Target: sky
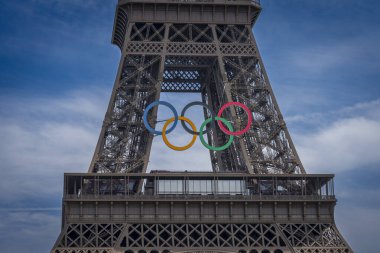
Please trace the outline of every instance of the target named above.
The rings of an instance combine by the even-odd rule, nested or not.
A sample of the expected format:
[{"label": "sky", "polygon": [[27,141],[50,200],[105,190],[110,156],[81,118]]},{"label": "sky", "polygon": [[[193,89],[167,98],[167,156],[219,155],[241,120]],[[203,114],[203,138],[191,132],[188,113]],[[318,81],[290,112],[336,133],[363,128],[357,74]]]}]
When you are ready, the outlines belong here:
[{"label": "sky", "polygon": [[[34,253],[49,252],[60,231],[63,172],[86,172],[93,154],[115,78],[120,56],[119,48],[110,44],[116,0],[35,0],[13,1],[0,0],[0,229],[0,247],[2,253],[27,252]],[[262,0],[263,10],[253,30],[273,88],[291,135],[307,172],[312,173],[335,173],[335,192],[338,199],[336,210],[336,222],[342,234],[356,252],[377,253],[380,228],[380,134],[380,51],[378,47],[380,43],[380,2],[375,0]],[[211,168],[207,150],[198,142],[190,151],[177,154],[164,148],[161,140],[155,138],[149,165],[149,170],[162,166],[172,170],[191,166],[195,170],[207,170]],[[164,100],[175,101],[177,109],[189,102],[200,96],[175,96],[163,93]],[[171,137],[178,145],[183,141],[176,134]]]}]

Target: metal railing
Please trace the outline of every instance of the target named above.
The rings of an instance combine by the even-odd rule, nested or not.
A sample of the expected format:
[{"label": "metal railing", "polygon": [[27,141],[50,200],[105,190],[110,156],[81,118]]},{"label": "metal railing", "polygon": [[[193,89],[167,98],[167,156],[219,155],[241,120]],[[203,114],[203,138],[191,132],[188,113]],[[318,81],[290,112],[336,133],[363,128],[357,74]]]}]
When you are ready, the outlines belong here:
[{"label": "metal railing", "polygon": [[224,201],[239,200],[246,201],[250,200],[255,201],[277,201],[281,200],[288,201],[302,201],[335,200],[335,196],[305,195],[304,196],[300,195],[141,195],[137,194],[133,195],[98,195],[92,194],[80,195],[68,194],[64,196],[64,200],[117,200],[124,201],[136,200],[140,201],[147,200],[181,200],[185,201],[190,200],[200,200],[211,201],[215,200],[220,201]]},{"label": "metal railing", "polygon": [[170,3],[182,3],[182,4],[186,3],[190,4],[194,3],[210,4],[214,4],[216,3],[221,4],[225,3],[226,4],[230,4],[235,2],[244,3],[244,4],[250,2],[255,5],[260,6],[260,0],[235,0],[190,0],[128,0],[128,2],[135,2],[154,3],[161,3],[165,2]]},{"label": "metal railing", "polygon": [[[270,199],[324,199],[322,198],[334,199],[334,194],[333,175],[261,175],[239,174],[199,173],[151,173],[147,174],[143,173],[125,175],[121,174],[110,175],[94,174],[65,174],[64,199],[92,199],[97,198],[132,199],[136,198],[145,199],[235,199],[259,200]],[[138,189],[140,185],[143,187],[141,193]],[[169,189],[166,185],[170,185]]]}]

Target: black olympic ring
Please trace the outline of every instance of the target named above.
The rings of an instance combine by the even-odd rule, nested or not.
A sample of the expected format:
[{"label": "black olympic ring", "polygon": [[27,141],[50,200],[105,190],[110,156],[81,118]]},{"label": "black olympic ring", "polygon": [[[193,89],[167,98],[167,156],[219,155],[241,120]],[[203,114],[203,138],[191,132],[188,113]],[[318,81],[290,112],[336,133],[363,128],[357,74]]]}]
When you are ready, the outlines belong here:
[{"label": "black olympic ring", "polygon": [[[215,129],[215,122],[216,114],[212,109],[210,106],[205,103],[199,101],[195,101],[186,105],[183,109],[181,113],[181,117],[183,117],[185,116],[185,112],[191,107],[197,105],[199,105],[207,109],[210,111],[212,119],[212,123],[211,121],[212,126],[213,127],[209,128],[205,131],[202,133],[208,133],[212,130],[210,129]],[[189,128],[186,124],[185,121],[181,121],[181,123],[186,132],[190,133],[190,134],[199,136],[200,134],[200,132],[195,132],[190,129]]]}]

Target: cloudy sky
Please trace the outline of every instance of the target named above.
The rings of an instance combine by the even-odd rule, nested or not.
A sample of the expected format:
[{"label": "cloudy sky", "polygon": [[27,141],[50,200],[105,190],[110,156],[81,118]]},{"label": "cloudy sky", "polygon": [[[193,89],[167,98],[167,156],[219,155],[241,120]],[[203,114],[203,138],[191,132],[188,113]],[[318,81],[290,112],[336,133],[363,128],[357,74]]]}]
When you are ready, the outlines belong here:
[{"label": "cloudy sky", "polygon": [[[32,0],[16,1],[0,0],[0,227],[0,247],[2,253],[27,252],[36,253],[49,252],[60,230],[63,172],[86,172],[96,143],[116,73],[120,55],[119,50],[110,43],[116,0]],[[378,47],[380,43],[380,2],[375,0],[261,0],[264,9],[254,29],[259,46],[277,98],[303,163],[309,173],[336,173],[336,193],[338,200],[336,211],[336,221],[342,233],[357,252],[377,253],[380,222],[380,134],[380,51]],[[191,150],[172,157],[172,153],[166,149],[163,155],[156,151],[163,147],[158,138],[154,144],[149,169],[157,169],[157,165],[164,164],[166,169],[188,167],[210,170],[209,153],[198,144]],[[179,98],[166,93],[163,98],[176,101],[178,108],[198,96]]]}]

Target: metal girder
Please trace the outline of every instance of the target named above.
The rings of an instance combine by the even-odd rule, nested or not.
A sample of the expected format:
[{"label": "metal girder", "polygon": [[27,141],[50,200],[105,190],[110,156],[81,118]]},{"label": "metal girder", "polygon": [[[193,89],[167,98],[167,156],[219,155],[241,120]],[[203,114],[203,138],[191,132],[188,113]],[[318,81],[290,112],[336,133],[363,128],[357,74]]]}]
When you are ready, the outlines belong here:
[{"label": "metal girder", "polygon": [[[352,252],[342,238],[333,224],[264,224],[204,224],[174,223],[164,224],[160,223],[144,224],[134,223],[130,224],[122,223],[78,223],[69,223],[64,228],[65,232],[57,243],[56,248],[52,253],[73,252],[77,253],[90,252],[114,252],[140,251],[151,252],[155,250],[162,253],[169,249],[173,252],[243,252],[280,252],[313,253],[318,252],[341,253],[348,253]],[[95,248],[100,251],[90,251]]]},{"label": "metal girder", "polygon": [[[65,175],[65,184],[62,231],[51,253],[189,253],[200,252],[219,253],[223,252],[256,253],[349,253],[353,252],[334,224],[334,207],[336,202],[331,175],[323,176],[307,175],[299,158],[275,98],[252,32],[252,27],[262,9],[258,0],[243,0],[230,1],[220,0],[206,1],[164,0],[120,0],[116,12],[113,36],[113,43],[123,50],[116,79],[97,145],[87,175]],[[209,151],[214,174],[146,173],[153,137],[146,129],[141,118],[147,105],[160,98],[160,92],[201,92],[202,100],[216,112],[227,102],[240,102],[249,108],[254,120],[249,130],[243,135],[235,139],[230,147],[223,151]],[[204,194],[192,194],[186,186],[181,193],[157,194],[158,177],[180,179],[189,185],[190,178],[209,180],[213,185],[213,190]],[[233,107],[225,110],[223,117],[232,122],[235,130],[244,128],[249,118],[241,108]],[[243,192],[226,195],[224,191],[218,192],[218,181],[235,180],[239,177],[246,187]],[[219,131],[213,130],[208,133],[209,145],[222,146],[227,140],[227,136]],[[148,114],[148,120],[153,127],[157,122],[157,106]],[[210,113],[204,109],[205,118],[210,117]]]},{"label": "metal girder", "polygon": [[[298,157],[268,81],[250,27],[246,25],[173,24],[173,23],[141,23],[130,23],[124,47],[127,49],[114,91],[115,97],[111,99],[110,106],[100,140],[99,145],[90,169],[91,172],[145,172],[147,157],[143,152],[151,148],[146,146],[150,137],[147,131],[142,128],[141,119],[144,107],[161,92],[201,92],[203,99],[216,111],[226,102],[237,101],[246,105],[253,111],[254,123],[250,131],[240,138],[237,138],[228,150],[221,152],[210,152],[214,171],[247,171],[251,173],[305,173],[301,162]],[[236,123],[235,128],[243,127],[247,122],[247,115],[239,109],[232,109],[223,116]],[[219,146],[226,141],[226,136],[220,133],[209,133],[210,145]],[[138,41],[137,47],[128,46]],[[151,120],[156,121],[152,113]],[[200,56],[203,52],[207,56]]]}]

